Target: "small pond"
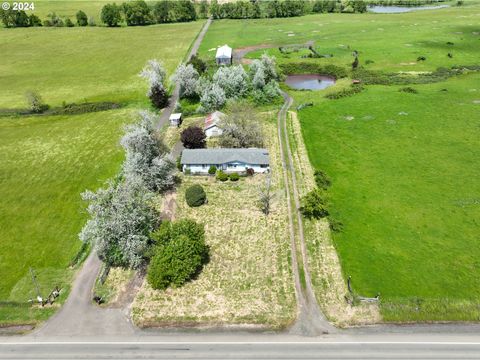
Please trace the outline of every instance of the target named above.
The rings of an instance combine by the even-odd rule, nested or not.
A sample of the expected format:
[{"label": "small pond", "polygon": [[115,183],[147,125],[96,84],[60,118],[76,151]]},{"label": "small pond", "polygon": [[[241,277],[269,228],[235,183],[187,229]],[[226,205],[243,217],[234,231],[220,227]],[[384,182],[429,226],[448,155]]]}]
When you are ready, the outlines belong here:
[{"label": "small pond", "polygon": [[403,13],[415,11],[426,10],[430,10],[444,8],[449,7],[449,5],[436,5],[432,6],[370,6],[368,7],[368,11],[374,13]]},{"label": "small pond", "polygon": [[335,84],[335,79],[329,76],[314,74],[305,74],[301,75],[288,75],[286,78],[285,83],[289,86],[294,89],[301,90],[319,90],[324,89],[331,86]]}]

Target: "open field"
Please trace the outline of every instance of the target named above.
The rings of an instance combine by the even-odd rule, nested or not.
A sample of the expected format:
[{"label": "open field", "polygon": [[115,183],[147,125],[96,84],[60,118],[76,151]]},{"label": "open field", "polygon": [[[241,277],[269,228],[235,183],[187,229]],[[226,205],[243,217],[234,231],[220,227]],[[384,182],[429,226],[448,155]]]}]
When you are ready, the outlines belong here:
[{"label": "open field", "polygon": [[417,86],[418,94],[399,93],[397,86],[386,87],[382,86],[369,87],[365,92],[349,98],[326,102],[300,112],[302,129],[313,166],[324,170],[332,179],[333,185],[330,190],[333,216],[344,224],[344,230],[335,235],[335,242],[341,258],[344,274],[352,276],[355,290],[366,296],[382,295],[382,312],[386,320],[479,320],[478,304],[480,297],[478,274],[480,211],[478,195],[480,191],[478,159],[480,155],[479,131],[480,97],[480,76],[476,74],[453,79],[443,83]]},{"label": "open field", "polygon": [[[215,21],[209,30],[200,49],[201,56],[213,58],[216,52],[208,50],[227,43],[234,48],[263,44],[271,44],[275,47],[288,44],[302,44],[313,40],[318,52],[322,54],[333,54],[334,58],[317,60],[324,64],[332,63],[349,67],[353,60],[352,53],[354,49],[359,52],[361,65],[368,59],[374,62],[365,66],[369,69],[400,71],[420,71],[431,70],[443,66],[474,64],[478,62],[478,46],[480,35],[480,4],[432,11],[425,11],[402,14],[332,14],[310,15],[298,18],[246,20],[227,20]],[[279,62],[300,61],[318,61],[314,59],[300,59],[301,53],[284,58],[276,48],[266,52],[277,55]],[[423,62],[416,62],[417,56],[424,56],[428,59]],[[260,50],[250,56],[257,56],[265,51]],[[448,52],[453,53],[453,58],[446,57]],[[455,45],[446,45],[451,41]]]},{"label": "open field", "polygon": [[[332,179],[333,185],[329,190],[332,216],[343,223],[343,231],[332,235],[338,252],[344,276],[352,275],[354,291],[367,297],[381,293],[380,313],[384,321],[479,320],[480,287],[478,283],[479,215],[478,197],[480,173],[476,164],[479,154],[480,75],[467,74],[439,83],[412,86],[420,93],[410,94],[398,91],[405,86],[367,86],[363,93],[339,100],[327,100],[322,96],[348,86],[348,80],[342,80],[333,88],[317,92],[288,90],[297,103],[313,102],[314,106],[301,110],[299,114],[303,135],[312,165],[325,171]],[[203,56],[214,56],[208,49],[227,42],[234,47],[268,44],[283,45],[315,40],[317,52],[335,55],[329,59],[301,59],[299,54],[282,55],[277,49],[266,51],[277,56],[278,63],[300,61],[339,65],[348,68],[353,60],[351,53],[354,48],[360,52],[360,63],[368,69],[387,71],[427,71],[457,65],[478,65],[480,30],[480,5],[466,2],[472,6],[404,14],[314,15],[300,18],[244,21],[221,21],[213,24],[201,49]],[[324,289],[329,287],[341,294],[342,288],[333,289],[328,282],[336,279],[313,278],[318,298],[325,305]],[[317,258],[325,255],[310,246],[309,253],[315,257],[310,265],[327,276]],[[322,221],[312,230],[310,222],[306,222],[306,233],[328,231]],[[425,56],[428,60],[416,62],[417,56]],[[256,51],[251,57],[259,56],[264,51]],[[365,65],[366,60],[374,61]]]},{"label": "open field", "polygon": [[[272,213],[266,218],[257,207],[258,189],[265,181],[265,175],[257,175],[252,178],[242,178],[237,182],[220,182],[211,177],[197,176],[183,176],[183,183],[178,190],[176,218],[191,218],[205,224],[206,242],[210,247],[210,261],[196,279],[177,289],[170,288],[165,291],[155,291],[145,282],[133,305],[132,313],[135,323],[141,326],[151,326],[169,324],[260,324],[277,328],[285,326],[294,320],[296,311],[294,285],[290,262],[290,246],[287,223],[287,211],[282,182],[280,156],[273,118],[266,126],[272,167],[272,190],[275,194],[275,198]],[[184,196],[185,188],[195,183],[204,186],[209,203],[198,208],[190,208],[185,204]]]},{"label": "open field", "polygon": [[[65,286],[69,285],[69,276],[65,280],[66,269],[81,245],[77,235],[86,219],[83,209],[85,205],[80,198],[80,193],[89,188],[96,188],[102,185],[105,180],[116,173],[123,155],[118,144],[118,139],[121,133],[122,125],[131,119],[133,113],[128,110],[113,111],[71,116],[8,118],[1,118],[0,123],[1,154],[0,159],[0,193],[2,197],[0,224],[0,271],[2,278],[0,285],[0,299],[23,302],[32,297],[33,286],[27,268],[32,267],[40,272],[45,271],[51,276],[45,280],[45,288],[41,290],[44,296],[57,284]],[[27,283],[26,291],[17,291],[19,282]]]},{"label": "open field", "polygon": [[156,58],[163,61],[170,75],[182,59],[203,23],[199,21],[190,23],[158,25],[142,27],[106,28],[101,27],[71,28],[32,28],[0,29],[0,51],[2,55],[2,62],[0,66],[0,87],[3,91],[0,100],[0,108],[25,108],[24,93],[29,90],[38,90],[46,103],[52,106],[61,106],[63,102],[85,102],[110,101],[118,103],[135,103],[148,104],[145,94],[147,87],[145,81],[137,76],[148,59]]},{"label": "open field", "polygon": [[[186,24],[162,25],[139,28],[58,28],[0,29],[0,49],[2,56],[0,87],[3,91],[0,97],[0,109],[24,109],[24,91],[31,89],[37,89],[50,106],[61,106],[62,102],[111,101],[128,106],[120,109],[79,115],[0,117],[0,195],[2,199],[0,206],[0,271],[2,278],[0,285],[0,301],[24,302],[32,297],[32,286],[28,271],[30,266],[38,271],[43,294],[59,284],[67,291],[73,271],[65,270],[81,246],[77,236],[86,219],[80,193],[87,189],[95,189],[103,185],[105,180],[117,173],[123,156],[118,144],[123,125],[132,120],[138,108],[150,106],[145,96],[146,84],[136,75],[149,58],[162,59],[170,72],[182,59],[201,26],[201,22]],[[45,319],[54,309],[40,310],[25,308],[14,310],[0,305],[0,323],[30,322]]]}]

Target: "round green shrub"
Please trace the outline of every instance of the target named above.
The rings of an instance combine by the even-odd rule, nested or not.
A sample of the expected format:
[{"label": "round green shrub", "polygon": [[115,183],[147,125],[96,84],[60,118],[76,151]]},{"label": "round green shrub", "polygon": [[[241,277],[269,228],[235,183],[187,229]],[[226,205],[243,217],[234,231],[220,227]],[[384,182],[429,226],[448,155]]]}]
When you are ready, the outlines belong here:
[{"label": "round green shrub", "polygon": [[228,180],[229,176],[225,173],[223,171],[219,170],[216,175],[217,180],[219,180],[223,182]]},{"label": "round green shrub", "polygon": [[304,196],[301,201],[301,205],[300,210],[303,216],[310,219],[314,218],[317,219],[323,218],[329,215],[327,205],[326,196],[325,192],[321,189],[318,188],[311,191]]},{"label": "round green shrub", "polygon": [[198,184],[195,184],[186,189],[185,196],[186,201],[189,206],[192,207],[197,207],[203,205],[206,201],[206,194],[202,186]]},{"label": "round green shrub", "polygon": [[240,177],[238,173],[233,173],[229,175],[230,181],[238,181]]},{"label": "round green shrub", "polygon": [[158,246],[156,253],[152,259],[148,269],[147,278],[151,286],[155,289],[165,289],[171,285],[175,287],[181,286],[187,281],[194,277],[201,269],[203,264],[208,259],[208,248],[203,241],[199,241],[182,234],[177,237],[166,244]]},{"label": "round green shrub", "polygon": [[217,167],[213,165],[209,167],[208,173],[211,175],[215,175],[217,171]]}]

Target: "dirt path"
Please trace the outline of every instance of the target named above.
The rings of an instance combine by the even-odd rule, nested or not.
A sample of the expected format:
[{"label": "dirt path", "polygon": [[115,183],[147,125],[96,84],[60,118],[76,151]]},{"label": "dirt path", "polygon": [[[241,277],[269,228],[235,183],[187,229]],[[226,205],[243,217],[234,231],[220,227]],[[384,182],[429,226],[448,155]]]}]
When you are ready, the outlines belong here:
[{"label": "dirt path", "polygon": [[[169,105],[165,108],[163,110],[159,120],[157,124],[157,129],[161,129],[165,125],[168,123],[170,115],[171,115],[175,108],[176,103],[179,98],[179,86],[180,85],[176,84],[172,95],[169,100]],[[196,54],[212,21],[210,17],[204,25],[202,29],[194,43],[185,61],[189,61],[194,54]]]},{"label": "dirt path", "polygon": [[[93,289],[101,267],[101,262],[93,250],[75,277],[72,290],[66,302],[60,310],[42,326],[33,332],[30,336],[37,337],[60,336],[71,337],[82,335],[96,336],[107,335],[133,335],[139,330],[131,323],[129,311],[129,307],[134,295],[140,286],[143,278],[138,272],[127,287],[132,290],[130,294],[124,294],[119,302],[120,307],[110,308],[101,308],[92,303]],[[159,129],[168,122],[170,115],[173,111],[179,95],[179,88],[177,84],[170,100],[170,104],[162,113],[157,128]],[[208,19],[194,43],[187,57],[188,61],[196,53],[211,23],[211,19]],[[181,150],[176,145],[174,153]]]},{"label": "dirt path", "polygon": [[[301,214],[299,210],[300,204],[297,186],[295,170],[289,142],[286,119],[288,110],[293,101],[287,93],[283,92],[283,96],[285,100],[284,104],[278,114],[277,123],[285,185],[288,206],[290,233],[292,260],[292,264],[295,280],[296,294],[299,313],[296,322],[290,331],[291,333],[309,336],[314,336],[333,332],[336,330],[326,319],[320,310],[313,291],[310,273],[308,267],[308,262],[303,230],[303,223]],[[298,253],[301,253],[301,266],[299,262]],[[304,281],[302,281],[300,274],[301,270],[303,273]]]},{"label": "dirt path", "polygon": [[[244,58],[248,53],[259,50],[263,49],[267,49],[274,48],[279,46],[281,45],[271,44],[260,44],[258,45],[248,46],[234,49],[233,54],[233,61],[237,63],[247,64],[251,63],[251,59],[244,59]],[[314,42],[313,41],[309,41],[304,44],[289,44],[289,46],[313,46]]]}]

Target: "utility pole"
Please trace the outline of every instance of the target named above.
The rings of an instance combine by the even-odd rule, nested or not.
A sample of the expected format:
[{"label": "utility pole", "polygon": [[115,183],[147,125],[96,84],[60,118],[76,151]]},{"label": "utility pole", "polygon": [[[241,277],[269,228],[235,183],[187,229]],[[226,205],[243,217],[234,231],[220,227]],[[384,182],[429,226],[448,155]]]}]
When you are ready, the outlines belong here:
[{"label": "utility pole", "polygon": [[38,283],[36,277],[34,270],[30,267],[29,270],[31,275],[32,281],[34,285],[37,295],[37,301],[43,305],[43,299],[41,296]]}]

